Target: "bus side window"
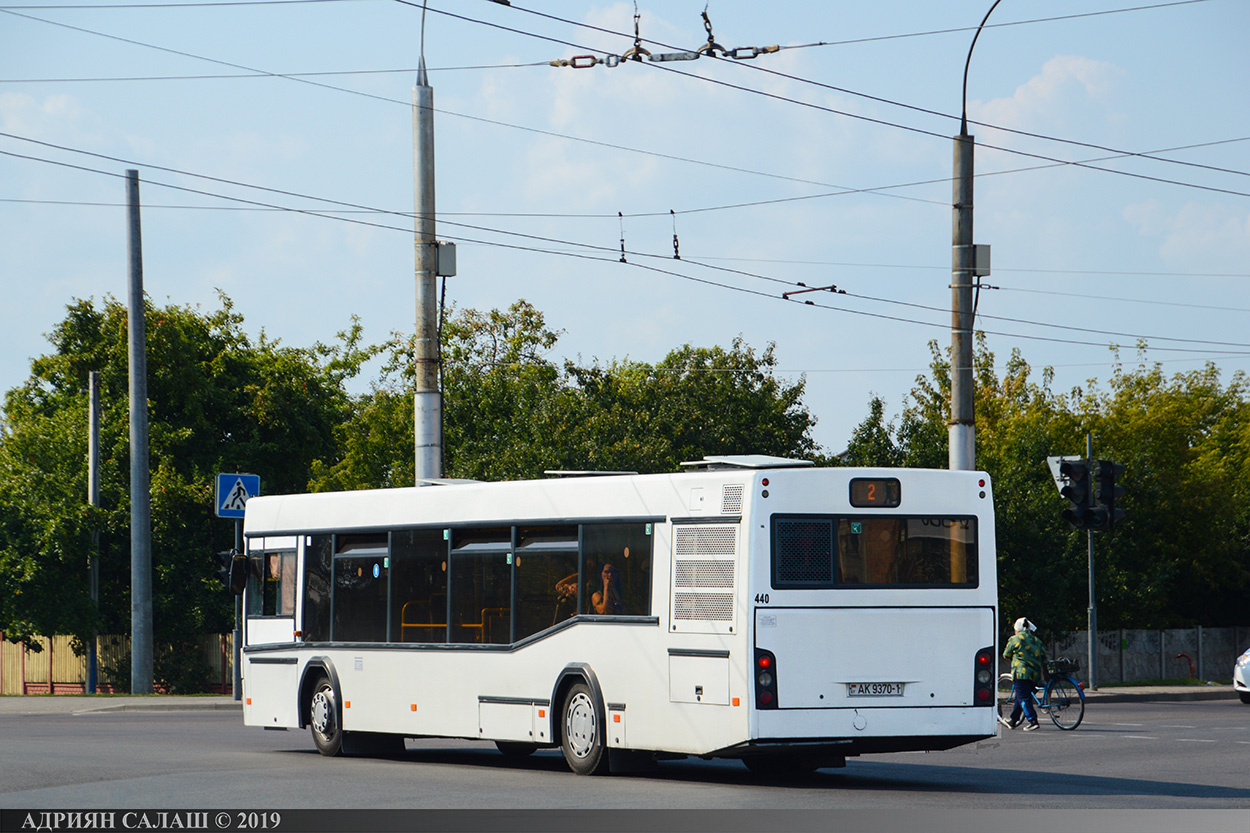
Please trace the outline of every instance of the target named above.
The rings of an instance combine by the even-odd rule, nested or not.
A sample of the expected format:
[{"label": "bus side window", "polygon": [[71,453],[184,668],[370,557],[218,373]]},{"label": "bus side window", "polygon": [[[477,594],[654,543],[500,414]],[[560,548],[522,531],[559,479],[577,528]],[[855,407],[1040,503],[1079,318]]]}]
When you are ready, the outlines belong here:
[{"label": "bus side window", "polygon": [[295,553],[290,551],[280,552],[253,552],[249,558],[249,566],[247,616],[251,617],[268,616],[293,616],[295,605]]},{"label": "bus side window", "polygon": [[651,614],[652,537],[650,524],[636,523],[587,524],[582,527],[582,596],[579,611],[584,614],[644,616]]},{"label": "bus side window", "polygon": [[447,578],[448,544],[441,529],[396,530],[392,535],[390,639],[397,642],[442,643],[447,642]]},{"label": "bus side window", "polygon": [[516,639],[519,640],[564,621],[576,615],[578,600],[578,531],[576,526],[518,528],[515,556],[516,608]]},{"label": "bus side window", "polygon": [[333,550],[333,535],[323,534],[306,537],[304,547],[304,599],[302,624],[303,638],[306,642],[328,641],[330,637],[331,613],[331,577]]},{"label": "bus side window", "polygon": [[511,642],[512,616],[511,604],[512,580],[512,527],[484,529],[452,530],[452,546],[449,565],[450,620],[449,625],[449,641],[455,643],[504,644]]}]

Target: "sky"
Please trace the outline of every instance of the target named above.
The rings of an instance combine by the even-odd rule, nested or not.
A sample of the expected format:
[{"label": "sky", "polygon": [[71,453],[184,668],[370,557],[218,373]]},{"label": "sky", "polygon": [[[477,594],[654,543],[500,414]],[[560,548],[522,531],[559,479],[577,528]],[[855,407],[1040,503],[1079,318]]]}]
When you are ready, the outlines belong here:
[{"label": "sky", "polygon": [[[298,347],[333,341],[357,316],[370,343],[414,328],[412,89],[422,48],[435,98],[437,236],[458,243],[458,275],[447,280],[447,303],[487,311],[527,299],[561,335],[551,360],[656,362],[680,345],[775,347],[779,377],[805,381],[814,439],[829,453],[842,451],[876,395],[893,418],[930,362],[930,341],[949,347],[953,137],[959,133],[964,64],[989,2],[890,0],[862,3],[683,0],[595,3],[542,0],[429,0],[427,10],[405,0],[330,0],[263,2],[0,3],[0,392],[22,384],[74,299],[127,298],[126,169],[139,170],[145,290],[153,301],[217,310],[223,292],[243,316],[245,331]],[[1250,57],[1250,0],[1056,0],[1042,4],[1007,0],[995,6],[968,63],[966,109],[976,143],[975,240],[993,253],[976,312],[1000,372],[1014,349],[1040,374],[1053,367],[1055,391],[1106,384],[1117,364],[1158,363],[1169,376],[1216,363],[1225,382],[1250,367]],[[708,43],[705,8],[715,44],[741,58],[618,62],[636,41],[653,55],[692,51]],[[617,56],[590,66],[551,66],[577,56]],[[352,390],[365,391],[379,370],[372,365]],[[801,285],[839,289],[785,297]]]}]

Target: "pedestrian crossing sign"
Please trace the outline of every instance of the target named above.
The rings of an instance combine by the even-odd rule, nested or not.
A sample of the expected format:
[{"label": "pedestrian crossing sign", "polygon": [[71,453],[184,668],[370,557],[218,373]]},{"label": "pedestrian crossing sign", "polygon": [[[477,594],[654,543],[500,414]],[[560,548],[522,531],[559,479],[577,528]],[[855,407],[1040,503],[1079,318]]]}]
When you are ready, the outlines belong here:
[{"label": "pedestrian crossing sign", "polygon": [[235,473],[218,473],[216,484],[216,513],[217,517],[242,519],[244,516],[245,501],[260,494],[260,475]]}]

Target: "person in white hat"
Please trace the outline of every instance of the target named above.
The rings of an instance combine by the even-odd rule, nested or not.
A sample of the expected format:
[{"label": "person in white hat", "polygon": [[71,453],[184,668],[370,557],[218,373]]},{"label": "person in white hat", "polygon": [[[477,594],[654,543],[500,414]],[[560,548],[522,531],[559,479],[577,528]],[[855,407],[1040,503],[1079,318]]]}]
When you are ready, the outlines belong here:
[{"label": "person in white hat", "polygon": [[1046,655],[1043,643],[1033,633],[1037,627],[1024,616],[1014,622],[1015,635],[1008,640],[1003,654],[1004,658],[1011,660],[1014,706],[1010,716],[1004,723],[1009,728],[1015,728],[1025,722],[1024,731],[1036,730],[1039,726],[1032,695],[1042,678]]}]

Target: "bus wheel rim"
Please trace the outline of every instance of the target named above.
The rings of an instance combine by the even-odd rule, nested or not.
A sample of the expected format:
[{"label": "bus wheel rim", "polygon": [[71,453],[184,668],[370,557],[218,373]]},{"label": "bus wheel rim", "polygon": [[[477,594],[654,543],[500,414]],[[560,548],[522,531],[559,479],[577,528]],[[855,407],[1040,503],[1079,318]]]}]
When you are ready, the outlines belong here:
[{"label": "bus wheel rim", "polygon": [[578,692],[570,702],[566,719],[566,729],[570,749],[577,758],[585,758],[595,747],[597,728],[593,704],[585,693]]},{"label": "bus wheel rim", "polygon": [[312,712],[311,717],[314,730],[320,734],[326,735],[330,725],[331,705],[329,699],[324,691],[319,691],[314,696],[312,703]]}]

